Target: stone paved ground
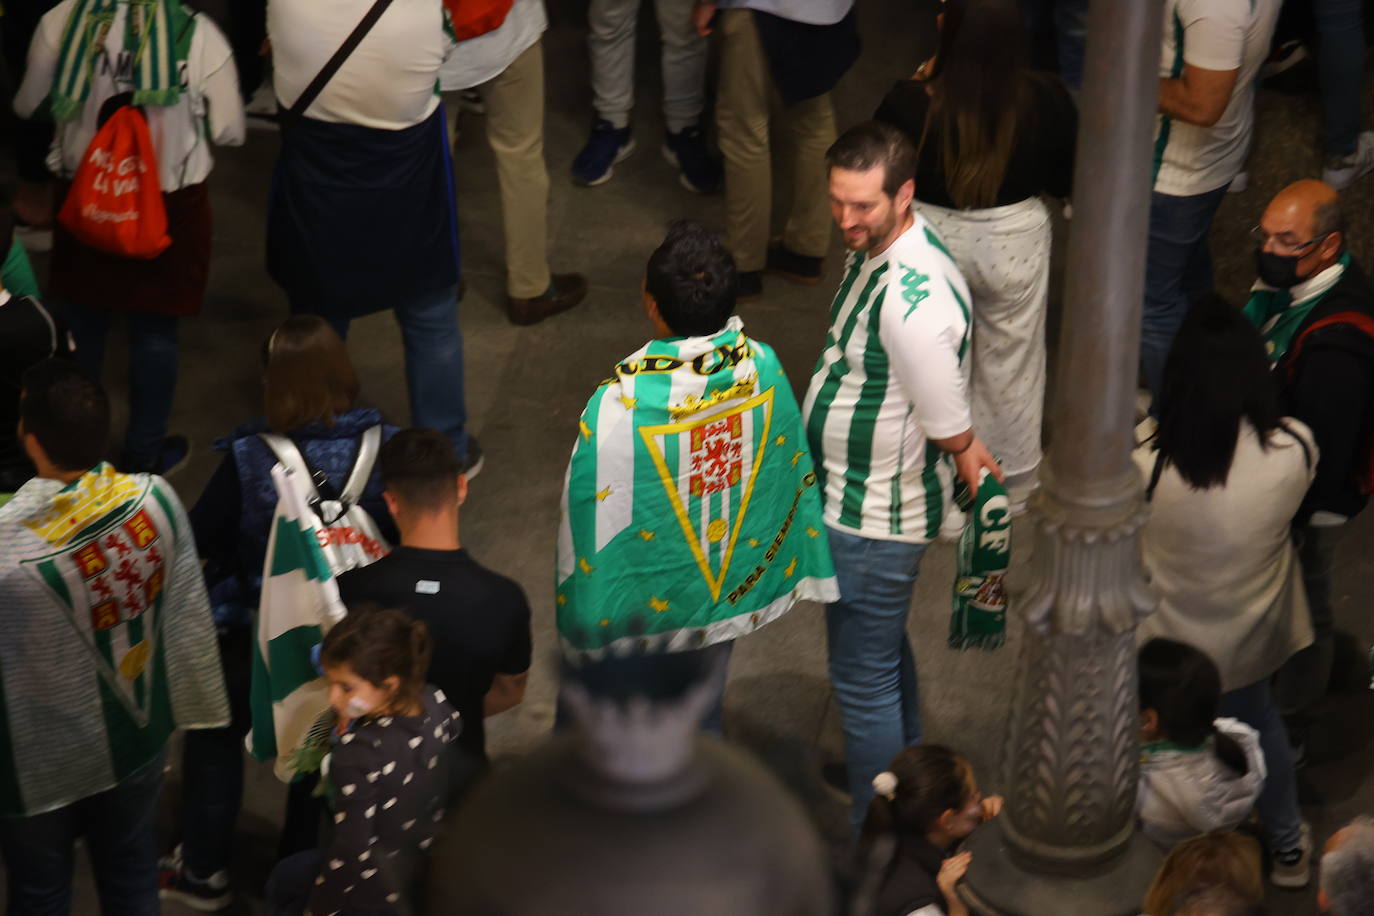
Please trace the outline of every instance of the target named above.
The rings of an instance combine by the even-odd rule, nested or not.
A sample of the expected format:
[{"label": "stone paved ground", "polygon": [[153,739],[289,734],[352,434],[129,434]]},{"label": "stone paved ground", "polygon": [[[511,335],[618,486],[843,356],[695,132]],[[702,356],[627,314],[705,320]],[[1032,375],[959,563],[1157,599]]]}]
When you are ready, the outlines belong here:
[{"label": "stone paved ground", "polygon": [[[556,684],[551,573],[561,476],[583,402],[614,362],[640,345],[650,332],[637,304],[644,261],[672,217],[693,217],[720,226],[721,200],[683,192],[657,150],[662,131],[653,27],[641,29],[636,135],[641,149],[595,190],[571,186],[566,169],[585,137],[590,115],[585,44],[585,2],[550,0],[552,27],[544,40],[548,74],[546,152],[553,180],[549,211],[554,269],[583,271],[592,283],[589,298],[579,309],[532,328],[515,328],[504,319],[500,217],[492,159],[483,139],[481,117],[463,115],[457,178],[467,296],[461,307],[471,424],[489,456],[463,515],[463,541],[480,560],[525,584],[534,610],[536,655],[526,703],[489,723],[489,742],[496,755],[515,755],[539,742],[550,728]],[[263,215],[277,137],[254,130],[245,148],[220,152],[212,182],[216,219],[215,256],[205,313],[182,326],[183,365],[173,426],[192,437],[197,453],[175,485],[192,502],[217,462],[209,442],[259,411],[258,345],[285,312],[285,301],[263,270]],[[829,838],[842,837],[846,801],[821,782],[821,764],[841,759],[838,716],[827,685],[821,609],[806,605],[738,645],[727,694],[727,736],[758,752],[804,800]],[[1013,619],[1007,647],[995,654],[954,654],[943,648],[953,559],[949,546],[937,545],[926,555],[909,627],[917,653],[927,736],[967,751],[987,789],[999,789],[999,765],[1020,628]],[[1261,93],[1250,191],[1226,199],[1213,232],[1219,288],[1234,299],[1242,297],[1251,277],[1248,231],[1269,195],[1293,179],[1319,174],[1318,109],[1311,94]],[[1329,701],[1330,726],[1313,739],[1318,762],[1303,777],[1303,802],[1321,840],[1357,812],[1374,810],[1371,697],[1359,657],[1352,652],[1350,690]],[[930,2],[860,0],[865,53],[835,94],[841,127],[866,118],[891,80],[909,74],[931,41]],[[826,307],[840,262],[838,240],[825,285],[808,289],[769,279],[765,297],[740,309],[752,335],[774,344],[797,386],[803,387],[825,333]],[[274,847],[283,792],[265,768],[251,764],[233,871],[242,895],[233,912],[254,912]],[[349,342],[368,400],[399,421],[407,417],[400,342],[393,320],[384,314],[357,321]],[[1365,513],[1344,543],[1336,578],[1337,620],[1367,648],[1374,635],[1367,608],[1374,581],[1374,513]],[[1347,195],[1355,257],[1374,263],[1374,176]],[[1272,894],[1270,903],[1277,914],[1314,913],[1313,894]],[[123,349],[114,341],[107,378],[115,390],[123,389]],[[76,911],[96,912],[91,885],[83,866]],[[1061,221],[1056,253],[1056,292],[1067,228]],[[176,793],[168,791],[164,807],[170,830]],[[1023,536],[1016,565],[1029,560]],[[360,224],[359,233],[388,230]]]}]

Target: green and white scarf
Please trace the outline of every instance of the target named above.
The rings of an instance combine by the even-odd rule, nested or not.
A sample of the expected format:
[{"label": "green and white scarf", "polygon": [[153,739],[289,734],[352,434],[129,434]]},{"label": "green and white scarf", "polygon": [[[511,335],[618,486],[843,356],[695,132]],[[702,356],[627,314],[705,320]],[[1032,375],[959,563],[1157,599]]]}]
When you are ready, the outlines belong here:
[{"label": "green and white scarf", "polygon": [[958,542],[956,579],[954,584],[949,646],[954,649],[997,649],[1004,645],[1007,601],[1004,579],[1010,563],[1011,526],[1010,503],[1004,485],[984,469],[978,488],[977,496],[970,501],[967,486],[960,482],[955,498],[970,516]]},{"label": "green and white scarf", "polygon": [[1277,365],[1289,350],[1298,330],[1313,310],[1339,280],[1350,263],[1349,252],[1342,254],[1338,262],[1342,269],[1331,282],[1318,292],[1295,304],[1290,290],[1259,286],[1255,288],[1243,309],[1244,314],[1261,331],[1271,365]]},{"label": "green and white scarf", "polygon": [[128,7],[124,22],[123,50],[131,55],[132,80],[134,84],[132,104],[164,106],[177,104],[181,97],[181,67],[187,59],[193,30],[193,19],[177,0],[77,0],[63,33],[50,101],[53,116],[58,122],[79,117],[88,98],[94,77],[94,69],[122,4]]},{"label": "green and white scarf", "polygon": [[619,364],[590,400],[583,413],[566,480],[557,555],[556,588],[557,624],[565,652],[574,660],[598,658],[608,651],[617,654],[694,649],[744,636],[786,612],[799,600],[835,601],[838,593],[815,475],[798,406],[779,360],[769,346],[746,337],[739,318],[732,318],[717,335],[654,340]]}]

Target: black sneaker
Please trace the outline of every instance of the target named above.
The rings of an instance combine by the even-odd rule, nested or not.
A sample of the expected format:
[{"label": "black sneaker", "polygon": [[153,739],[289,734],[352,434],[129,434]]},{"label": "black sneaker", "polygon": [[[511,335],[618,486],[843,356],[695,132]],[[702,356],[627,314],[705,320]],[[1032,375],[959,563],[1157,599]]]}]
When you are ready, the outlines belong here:
[{"label": "black sneaker", "polygon": [[630,134],[630,127],[616,129],[608,120],[598,119],[593,126],[591,136],[572,164],[572,174],[575,182],[588,186],[597,186],[610,179],[613,171],[613,165],[625,159],[634,151],[634,141]]},{"label": "black sneaker", "polygon": [[476,437],[469,434],[467,438],[467,452],[460,465],[461,473],[470,481],[480,473],[484,463],[484,455],[481,447]]},{"label": "black sneaker", "polygon": [[824,258],[799,255],[780,245],[769,247],[767,254],[766,267],[769,273],[774,273],[794,282],[810,286],[818,285],[823,277]]},{"label": "black sneaker", "polygon": [[762,271],[738,272],[737,300],[750,300],[759,298],[763,294]]},{"label": "black sneaker", "polygon": [[197,879],[186,870],[178,854],[174,854],[159,861],[159,897],[163,900],[174,900],[201,912],[217,912],[226,908],[232,903],[233,897],[229,884],[227,871],[220,870],[206,880]]},{"label": "black sneaker", "polygon": [[485,115],[487,110],[480,93],[475,89],[465,89],[459,91],[458,102],[460,110],[478,115]]},{"label": "black sneaker", "polygon": [[706,145],[704,134],[698,126],[692,125],[677,133],[667,132],[662,150],[665,159],[679,170],[679,182],[690,191],[703,194],[712,193],[720,189],[723,177],[722,167],[718,160],[711,155]]},{"label": "black sneaker", "polygon": [[189,440],[183,435],[170,435],[165,437],[155,457],[151,459],[133,456],[126,451],[119,464],[120,468],[127,473],[148,473],[166,477],[171,475],[182,469],[189,459],[191,452]]}]

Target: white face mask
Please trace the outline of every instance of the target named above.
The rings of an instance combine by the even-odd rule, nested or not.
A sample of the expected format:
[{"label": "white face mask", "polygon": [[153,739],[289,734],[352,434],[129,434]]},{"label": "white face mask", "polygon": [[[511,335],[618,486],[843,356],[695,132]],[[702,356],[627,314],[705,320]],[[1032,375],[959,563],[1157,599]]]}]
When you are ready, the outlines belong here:
[{"label": "white face mask", "polygon": [[352,718],[358,718],[371,712],[372,710],[366,702],[358,696],[350,697],[346,705],[347,714]]}]

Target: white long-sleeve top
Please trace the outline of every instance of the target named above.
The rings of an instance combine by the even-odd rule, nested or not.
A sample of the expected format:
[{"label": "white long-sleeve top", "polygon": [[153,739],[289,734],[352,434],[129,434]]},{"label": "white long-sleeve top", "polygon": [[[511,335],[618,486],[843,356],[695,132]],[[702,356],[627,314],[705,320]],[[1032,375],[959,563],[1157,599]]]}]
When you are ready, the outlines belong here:
[{"label": "white long-sleeve top", "polygon": [[[240,145],[244,139],[244,114],[231,47],[209,16],[197,12],[181,84],[184,91],[176,106],[143,106],[157,158],[161,189],[167,193],[205,181],[214,165],[209,145]],[[49,169],[60,178],[71,178],[95,134],[101,107],[111,96],[134,89],[131,57],[123,51],[124,21],[129,5],[120,3],[105,44],[97,57],[91,88],[80,117],[58,124],[48,161]],[[64,0],[42,17],[30,46],[25,76],[13,102],[20,117],[31,118],[48,98],[52,90],[64,28],[76,5],[76,0]]]}]

